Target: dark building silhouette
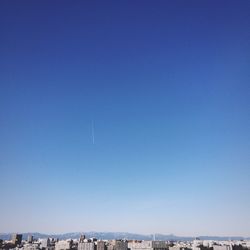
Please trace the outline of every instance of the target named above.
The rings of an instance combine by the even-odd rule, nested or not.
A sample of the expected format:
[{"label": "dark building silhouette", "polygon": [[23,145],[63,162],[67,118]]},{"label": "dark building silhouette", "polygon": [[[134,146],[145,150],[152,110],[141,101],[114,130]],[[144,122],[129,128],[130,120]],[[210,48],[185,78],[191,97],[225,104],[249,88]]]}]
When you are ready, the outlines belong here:
[{"label": "dark building silhouette", "polygon": [[13,234],[12,237],[12,243],[15,245],[20,245],[22,241],[22,234]]},{"label": "dark building silhouette", "polygon": [[117,240],[115,241],[114,250],[127,250],[128,248],[128,242],[127,241]]}]

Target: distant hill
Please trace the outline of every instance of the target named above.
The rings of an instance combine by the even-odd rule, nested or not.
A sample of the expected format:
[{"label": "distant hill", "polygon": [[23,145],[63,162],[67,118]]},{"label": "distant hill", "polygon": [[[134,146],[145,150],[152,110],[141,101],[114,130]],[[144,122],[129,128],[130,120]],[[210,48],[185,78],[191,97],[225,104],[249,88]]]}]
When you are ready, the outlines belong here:
[{"label": "distant hill", "polygon": [[[44,234],[35,232],[32,232],[28,233],[22,233],[23,235],[23,239],[26,240],[28,236],[29,235],[33,235],[35,239],[42,238],[48,238],[71,239],[78,239],[82,233],[83,234],[88,238],[92,238],[93,237],[99,239],[106,239],[108,240],[113,239],[146,240],[151,240],[153,239],[153,235],[146,235],[138,234],[123,232],[79,232],[60,234]],[[155,234],[155,239],[157,240],[161,240],[184,241],[189,241],[194,239],[196,237],[190,237],[176,236],[172,234],[167,235],[161,234]],[[224,236],[226,237],[210,236],[198,236],[199,239],[204,240],[229,240],[227,239],[236,240],[241,240],[245,239],[250,240],[250,237],[246,238],[242,237],[230,237]],[[0,239],[6,240],[10,240],[11,238],[12,233],[2,233],[4,234],[0,234]]]}]

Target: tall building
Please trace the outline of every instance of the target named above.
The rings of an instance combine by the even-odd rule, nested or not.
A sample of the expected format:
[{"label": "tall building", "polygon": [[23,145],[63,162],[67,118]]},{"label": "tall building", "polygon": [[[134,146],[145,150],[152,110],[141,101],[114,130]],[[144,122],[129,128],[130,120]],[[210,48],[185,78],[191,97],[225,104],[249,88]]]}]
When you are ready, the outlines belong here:
[{"label": "tall building", "polygon": [[50,245],[50,240],[48,237],[47,239],[43,239],[39,242],[41,243],[40,247],[41,249],[45,249],[49,247]]},{"label": "tall building", "polygon": [[103,241],[98,241],[97,244],[97,250],[107,250],[107,246],[105,242]]},{"label": "tall building", "polygon": [[83,243],[85,239],[85,235],[81,235],[79,241],[81,243]]},{"label": "tall building", "polygon": [[12,237],[12,243],[15,245],[20,245],[22,241],[22,234],[13,234]]},{"label": "tall building", "polygon": [[33,241],[33,236],[31,235],[29,235],[27,239],[27,240],[28,243],[32,243]]}]

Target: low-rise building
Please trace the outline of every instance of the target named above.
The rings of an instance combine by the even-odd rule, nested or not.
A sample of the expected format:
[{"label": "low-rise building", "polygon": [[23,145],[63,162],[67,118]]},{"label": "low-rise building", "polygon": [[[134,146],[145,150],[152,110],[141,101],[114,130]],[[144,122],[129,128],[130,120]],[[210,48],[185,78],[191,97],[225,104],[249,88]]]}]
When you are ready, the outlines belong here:
[{"label": "low-rise building", "polygon": [[121,240],[117,240],[115,241],[114,250],[127,250],[128,248],[128,242],[126,241]]},{"label": "low-rise building", "polygon": [[78,250],[96,250],[96,246],[95,242],[80,242],[82,243],[78,243]]},{"label": "low-rise building", "polygon": [[213,249],[216,250],[232,250],[232,245],[213,245]]},{"label": "low-rise building", "polygon": [[72,249],[73,241],[71,240],[65,241],[67,240],[61,240],[55,243],[55,250],[68,250]]},{"label": "low-rise building", "polygon": [[128,248],[131,250],[164,250],[168,249],[168,246],[166,242],[164,241],[143,241],[139,242],[129,242],[128,244]]}]

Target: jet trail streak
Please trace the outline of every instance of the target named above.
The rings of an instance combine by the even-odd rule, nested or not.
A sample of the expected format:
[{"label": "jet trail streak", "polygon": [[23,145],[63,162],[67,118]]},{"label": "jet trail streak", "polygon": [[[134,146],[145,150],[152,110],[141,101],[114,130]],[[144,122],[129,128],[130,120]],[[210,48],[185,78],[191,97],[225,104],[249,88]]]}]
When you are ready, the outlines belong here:
[{"label": "jet trail streak", "polygon": [[95,138],[94,127],[94,123],[92,119],[92,128],[91,126],[92,134],[92,142],[94,146],[95,143]]}]

